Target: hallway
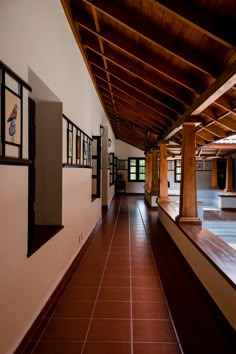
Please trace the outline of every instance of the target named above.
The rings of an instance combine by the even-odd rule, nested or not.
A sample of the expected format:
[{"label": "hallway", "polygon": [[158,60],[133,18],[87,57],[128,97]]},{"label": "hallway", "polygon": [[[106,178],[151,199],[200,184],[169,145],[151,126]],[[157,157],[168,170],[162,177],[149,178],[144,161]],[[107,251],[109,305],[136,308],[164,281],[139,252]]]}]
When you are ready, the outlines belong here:
[{"label": "hallway", "polygon": [[133,354],[177,354],[181,352],[172,324],[147,235],[151,232],[148,222],[149,218],[156,218],[156,213],[147,208],[142,197],[115,197],[108,211],[92,233],[92,239],[81,261],[70,280],[63,288],[63,293],[57,304],[53,303],[29,344],[23,353],[42,354]]}]

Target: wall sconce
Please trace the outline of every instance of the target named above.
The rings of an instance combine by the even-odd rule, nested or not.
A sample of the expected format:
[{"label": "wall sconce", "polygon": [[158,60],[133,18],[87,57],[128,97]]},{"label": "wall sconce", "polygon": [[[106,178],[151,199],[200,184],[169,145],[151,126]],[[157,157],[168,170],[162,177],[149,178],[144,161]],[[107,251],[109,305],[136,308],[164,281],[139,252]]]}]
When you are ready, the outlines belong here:
[{"label": "wall sconce", "polygon": [[109,137],[108,142],[108,147],[110,147],[112,143],[112,141]]},{"label": "wall sconce", "polygon": [[100,136],[102,137],[104,134],[105,129],[101,124],[100,126]]}]

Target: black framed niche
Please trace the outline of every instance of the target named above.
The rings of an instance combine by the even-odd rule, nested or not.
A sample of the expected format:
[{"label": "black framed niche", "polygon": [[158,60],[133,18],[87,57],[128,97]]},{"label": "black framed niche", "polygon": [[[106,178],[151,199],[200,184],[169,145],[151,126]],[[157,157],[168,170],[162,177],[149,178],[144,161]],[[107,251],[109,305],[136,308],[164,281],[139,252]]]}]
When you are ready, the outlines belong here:
[{"label": "black framed niche", "polygon": [[62,219],[62,121],[62,103],[59,99],[37,75],[34,71],[29,68],[29,81],[32,86],[32,93],[29,98],[28,106],[29,122],[29,129],[28,133],[29,139],[29,156],[33,163],[29,167],[29,182],[28,193],[29,197],[28,204],[28,257],[36,252],[63,228]]},{"label": "black framed niche", "polygon": [[0,61],[0,82],[1,86],[0,105],[1,116],[0,123],[0,164],[13,165],[29,165],[30,163],[28,155],[28,136],[27,132],[28,122],[28,112],[24,110],[23,102],[28,98],[28,91],[32,91],[31,87],[6,65]]},{"label": "black framed niche", "polygon": [[29,189],[28,216],[29,220],[28,225],[28,257],[34,253],[61,230],[63,228],[62,221],[62,104],[58,102],[37,102],[29,97],[29,155],[32,163],[29,167]]},{"label": "black framed niche", "polygon": [[76,125],[67,117],[63,113],[63,131],[64,141],[66,141],[65,147],[63,153],[64,158],[63,159],[63,167],[83,167],[92,168],[92,139]]}]

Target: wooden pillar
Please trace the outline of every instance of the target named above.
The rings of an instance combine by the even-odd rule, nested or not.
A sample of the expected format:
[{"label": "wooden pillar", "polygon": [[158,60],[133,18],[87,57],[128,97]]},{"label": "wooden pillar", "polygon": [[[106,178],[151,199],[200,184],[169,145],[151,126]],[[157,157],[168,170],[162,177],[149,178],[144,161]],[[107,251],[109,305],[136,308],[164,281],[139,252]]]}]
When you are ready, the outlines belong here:
[{"label": "wooden pillar", "polygon": [[158,193],[159,188],[158,171],[158,158],[159,150],[156,148],[153,149],[152,158],[152,179],[151,194],[153,195],[157,195]]},{"label": "wooden pillar", "polygon": [[149,173],[148,169],[149,165],[148,167],[148,155],[149,154],[145,153],[145,191],[147,190],[148,182],[148,171]]},{"label": "wooden pillar", "polygon": [[149,151],[147,154],[147,164],[146,177],[147,181],[146,186],[146,191],[150,193],[152,185],[152,151]]},{"label": "wooden pillar", "polygon": [[220,188],[218,187],[217,172],[217,159],[213,159],[212,162],[212,168],[211,183],[211,188],[216,189]]},{"label": "wooden pillar", "polygon": [[197,200],[196,177],[196,155],[195,148],[196,150],[195,133],[195,123],[184,123],[183,128],[183,141],[182,150],[181,173],[181,186],[180,203],[179,214],[176,219],[180,223],[201,224],[201,220],[197,217]]},{"label": "wooden pillar", "polygon": [[233,190],[233,160],[232,156],[228,157],[227,156],[226,171],[226,182],[224,191],[229,192]]},{"label": "wooden pillar", "polygon": [[167,168],[167,149],[166,144],[160,144],[160,161],[159,168],[160,166],[159,177],[159,193],[158,202],[163,201],[169,201],[168,196],[168,187]]}]

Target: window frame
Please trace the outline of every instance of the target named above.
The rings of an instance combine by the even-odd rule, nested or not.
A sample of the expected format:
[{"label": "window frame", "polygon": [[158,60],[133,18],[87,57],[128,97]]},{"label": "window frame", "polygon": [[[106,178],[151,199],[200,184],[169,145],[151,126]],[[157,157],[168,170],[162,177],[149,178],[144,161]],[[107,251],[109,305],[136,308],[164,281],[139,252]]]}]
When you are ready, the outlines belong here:
[{"label": "window frame", "polygon": [[[146,174],[146,160],[145,158],[137,157],[129,157],[128,160],[128,181],[131,182],[145,182]],[[135,174],[136,176],[135,180],[130,178],[131,171],[131,167],[135,167],[130,165],[132,159],[136,161],[136,166],[135,164],[136,170]],[[139,176],[141,174],[140,170],[140,167],[145,167],[145,173],[144,171],[145,177],[144,179],[140,179]],[[140,165],[140,161],[144,161],[144,166],[142,166]],[[132,174],[134,174],[133,172]]]},{"label": "window frame", "polygon": [[[178,159],[173,162],[175,162],[174,167],[174,179],[175,183],[181,183],[181,159]],[[177,172],[177,168],[180,168],[180,172]],[[179,177],[179,178],[177,177],[178,175]]]}]

